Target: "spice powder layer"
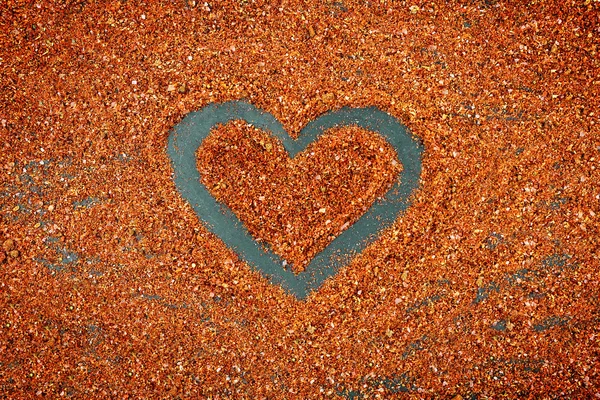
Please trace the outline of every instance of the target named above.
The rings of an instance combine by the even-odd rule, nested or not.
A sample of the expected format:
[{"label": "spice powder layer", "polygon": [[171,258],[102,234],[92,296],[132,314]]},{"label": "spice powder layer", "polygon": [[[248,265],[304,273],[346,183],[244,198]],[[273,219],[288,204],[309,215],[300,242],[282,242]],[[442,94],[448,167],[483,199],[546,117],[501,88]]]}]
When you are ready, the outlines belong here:
[{"label": "spice powder layer", "polygon": [[[399,398],[596,398],[600,396],[600,284],[599,279],[600,125],[600,3],[593,1],[414,1],[241,1],[81,2],[8,0],[2,3],[0,15],[0,391],[7,398],[276,398],[302,399]],[[348,107],[376,107],[401,121],[424,145],[421,181],[410,208],[361,253],[301,303],[248,266],[205,227],[176,189],[166,148],[170,130],[189,113],[208,105],[243,99],[274,116],[292,136],[323,113]],[[286,160],[280,146],[263,133],[234,122],[217,128],[197,160],[213,193],[239,210],[248,227],[264,216],[265,230],[254,233],[289,258],[297,269],[308,255],[292,247],[294,240],[315,251],[326,242],[329,233],[355,217],[354,196],[332,196],[326,185],[351,191],[368,204],[395,170],[392,152],[378,150],[379,139],[351,127],[329,133],[329,145],[314,145],[324,161],[312,163],[307,152],[297,160]],[[332,151],[340,148],[363,168],[355,176],[346,175]],[[247,177],[238,179],[226,163],[236,163]],[[340,178],[326,180],[323,172],[340,168]],[[243,217],[255,202],[261,212]],[[305,203],[292,191],[306,188]],[[298,230],[304,204],[311,207]],[[353,153],[353,141],[367,144]],[[222,161],[212,156],[225,149]]]}]

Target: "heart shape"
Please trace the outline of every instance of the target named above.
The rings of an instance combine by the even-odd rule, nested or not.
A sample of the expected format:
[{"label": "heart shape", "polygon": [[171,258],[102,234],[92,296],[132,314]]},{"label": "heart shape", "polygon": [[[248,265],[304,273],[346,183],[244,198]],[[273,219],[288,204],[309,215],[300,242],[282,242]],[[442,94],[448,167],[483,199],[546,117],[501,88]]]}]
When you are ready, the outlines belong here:
[{"label": "heart shape", "polygon": [[396,153],[382,136],[355,126],[338,127],[326,131],[292,159],[281,142],[274,135],[237,120],[214,128],[197,150],[197,166],[202,182],[216,200],[227,205],[243,223],[253,237],[283,259],[285,264],[296,274],[300,273],[315,255],[324,250],[333,239],[359,219],[370,206],[390,189],[402,169]]},{"label": "heart shape", "polygon": [[[273,283],[281,286],[299,299],[304,299],[341,268],[340,258],[361,252],[380,232],[394,222],[399,214],[410,205],[410,196],[418,188],[421,169],[421,158],[423,147],[396,118],[374,107],[362,108],[344,108],[326,113],[306,125],[295,140],[288,135],[280,122],[273,116],[244,101],[231,101],[220,104],[211,104],[187,115],[174,127],[169,136],[167,150],[172,162],[176,187],[184,199],[190,204],[201,221],[205,223],[208,229],[222,240],[250,265],[256,268]],[[315,256],[302,272],[297,275],[283,268],[282,259],[256,242],[236,215],[225,205],[218,202],[201,182],[196,163],[196,150],[216,125],[223,124],[233,120],[242,120],[277,137],[292,158],[328,129],[352,125],[378,133],[395,149],[403,168],[398,178],[382,199],[378,200],[351,226],[334,239],[325,249]]]}]

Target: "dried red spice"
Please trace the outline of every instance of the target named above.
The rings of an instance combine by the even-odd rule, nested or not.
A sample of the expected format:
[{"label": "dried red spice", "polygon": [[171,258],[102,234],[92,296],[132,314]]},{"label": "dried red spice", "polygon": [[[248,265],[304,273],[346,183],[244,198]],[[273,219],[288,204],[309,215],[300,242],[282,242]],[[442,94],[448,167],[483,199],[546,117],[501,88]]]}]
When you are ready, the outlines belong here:
[{"label": "dried red spice", "polygon": [[[19,257],[6,257],[0,268],[0,391],[8,398],[51,397],[112,398],[119,397],[286,398],[368,397],[515,398],[594,398],[600,391],[598,305],[599,138],[598,3],[593,1],[512,3],[493,1],[459,4],[436,1],[410,4],[358,1],[281,3],[225,0],[217,2],[38,2],[4,1],[0,19],[0,238],[13,240]],[[175,189],[165,148],[169,130],[188,113],[211,103],[243,98],[274,115],[292,135],[321,113],[345,106],[375,106],[399,118],[424,144],[422,186],[407,212],[374,243],[305,302],[299,302],[249,268],[206,229]]]},{"label": "dried red spice", "polygon": [[379,197],[384,195],[398,177],[401,167],[394,150],[383,138],[376,134],[357,127],[350,126],[327,131],[292,160],[280,141],[270,134],[259,130],[241,121],[234,121],[214,129],[198,150],[198,167],[202,182],[216,199],[228,205],[243,222],[254,237],[269,244],[275,252],[288,262],[295,272],[301,272],[310,260],[332,240],[354,223],[371,205]]}]

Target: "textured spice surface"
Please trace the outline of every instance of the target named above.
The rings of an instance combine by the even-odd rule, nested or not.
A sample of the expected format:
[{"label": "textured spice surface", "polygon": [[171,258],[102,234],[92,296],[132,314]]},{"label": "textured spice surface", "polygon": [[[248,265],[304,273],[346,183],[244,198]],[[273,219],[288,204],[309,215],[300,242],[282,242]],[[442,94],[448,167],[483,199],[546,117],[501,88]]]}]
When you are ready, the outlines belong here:
[{"label": "textured spice surface", "polygon": [[198,149],[198,167],[202,182],[216,199],[227,204],[244,223],[255,238],[265,242],[297,272],[302,271],[308,262],[330,242],[359,218],[373,203],[377,198],[384,195],[398,177],[402,168],[392,147],[379,135],[357,127],[338,128],[325,133],[316,141],[295,157],[291,159],[280,141],[269,133],[263,132],[241,121],[236,121],[216,128]]},{"label": "textured spice surface", "polygon": [[[500,398],[594,398],[600,394],[599,182],[600,136],[599,3],[593,0],[520,2],[486,1],[463,2],[269,1],[207,2],[3,2],[0,11],[0,393],[9,398],[50,397],[95,398],[198,398]],[[375,242],[304,302],[299,302],[249,268],[207,230],[177,193],[165,148],[169,130],[188,113],[210,103],[242,98],[273,114],[292,135],[323,112],[344,107],[376,106],[401,120],[424,144],[422,182],[411,207]]]}]

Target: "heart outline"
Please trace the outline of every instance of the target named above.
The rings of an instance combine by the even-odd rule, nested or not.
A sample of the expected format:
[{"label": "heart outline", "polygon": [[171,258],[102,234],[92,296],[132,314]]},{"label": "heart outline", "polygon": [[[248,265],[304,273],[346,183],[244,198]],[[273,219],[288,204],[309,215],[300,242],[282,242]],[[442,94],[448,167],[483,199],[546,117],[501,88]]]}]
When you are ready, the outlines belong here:
[{"label": "heart outline", "polygon": [[[422,163],[423,146],[396,118],[374,107],[358,108],[346,107],[323,114],[306,125],[295,140],[286,132],[282,124],[272,115],[245,101],[236,100],[218,104],[212,103],[199,110],[188,113],[169,133],[167,152],[171,160],[175,185],[180,194],[191,206],[201,222],[249,265],[255,268],[273,284],[279,285],[300,300],[306,299],[311,292],[317,290],[327,278],[335,275],[342,266],[339,261],[340,256],[347,257],[361,252],[410,205],[411,196],[419,186]],[[228,206],[217,201],[200,181],[200,174],[196,165],[196,152],[202,142],[217,124],[225,124],[233,120],[242,120],[277,137],[282,143],[290,158],[294,157],[328,129],[353,125],[378,133],[394,148],[403,167],[392,186],[382,198],[376,200],[360,218],[332,241],[310,261],[305,270],[297,275],[283,268],[281,258],[255,241],[243,224]]]}]

